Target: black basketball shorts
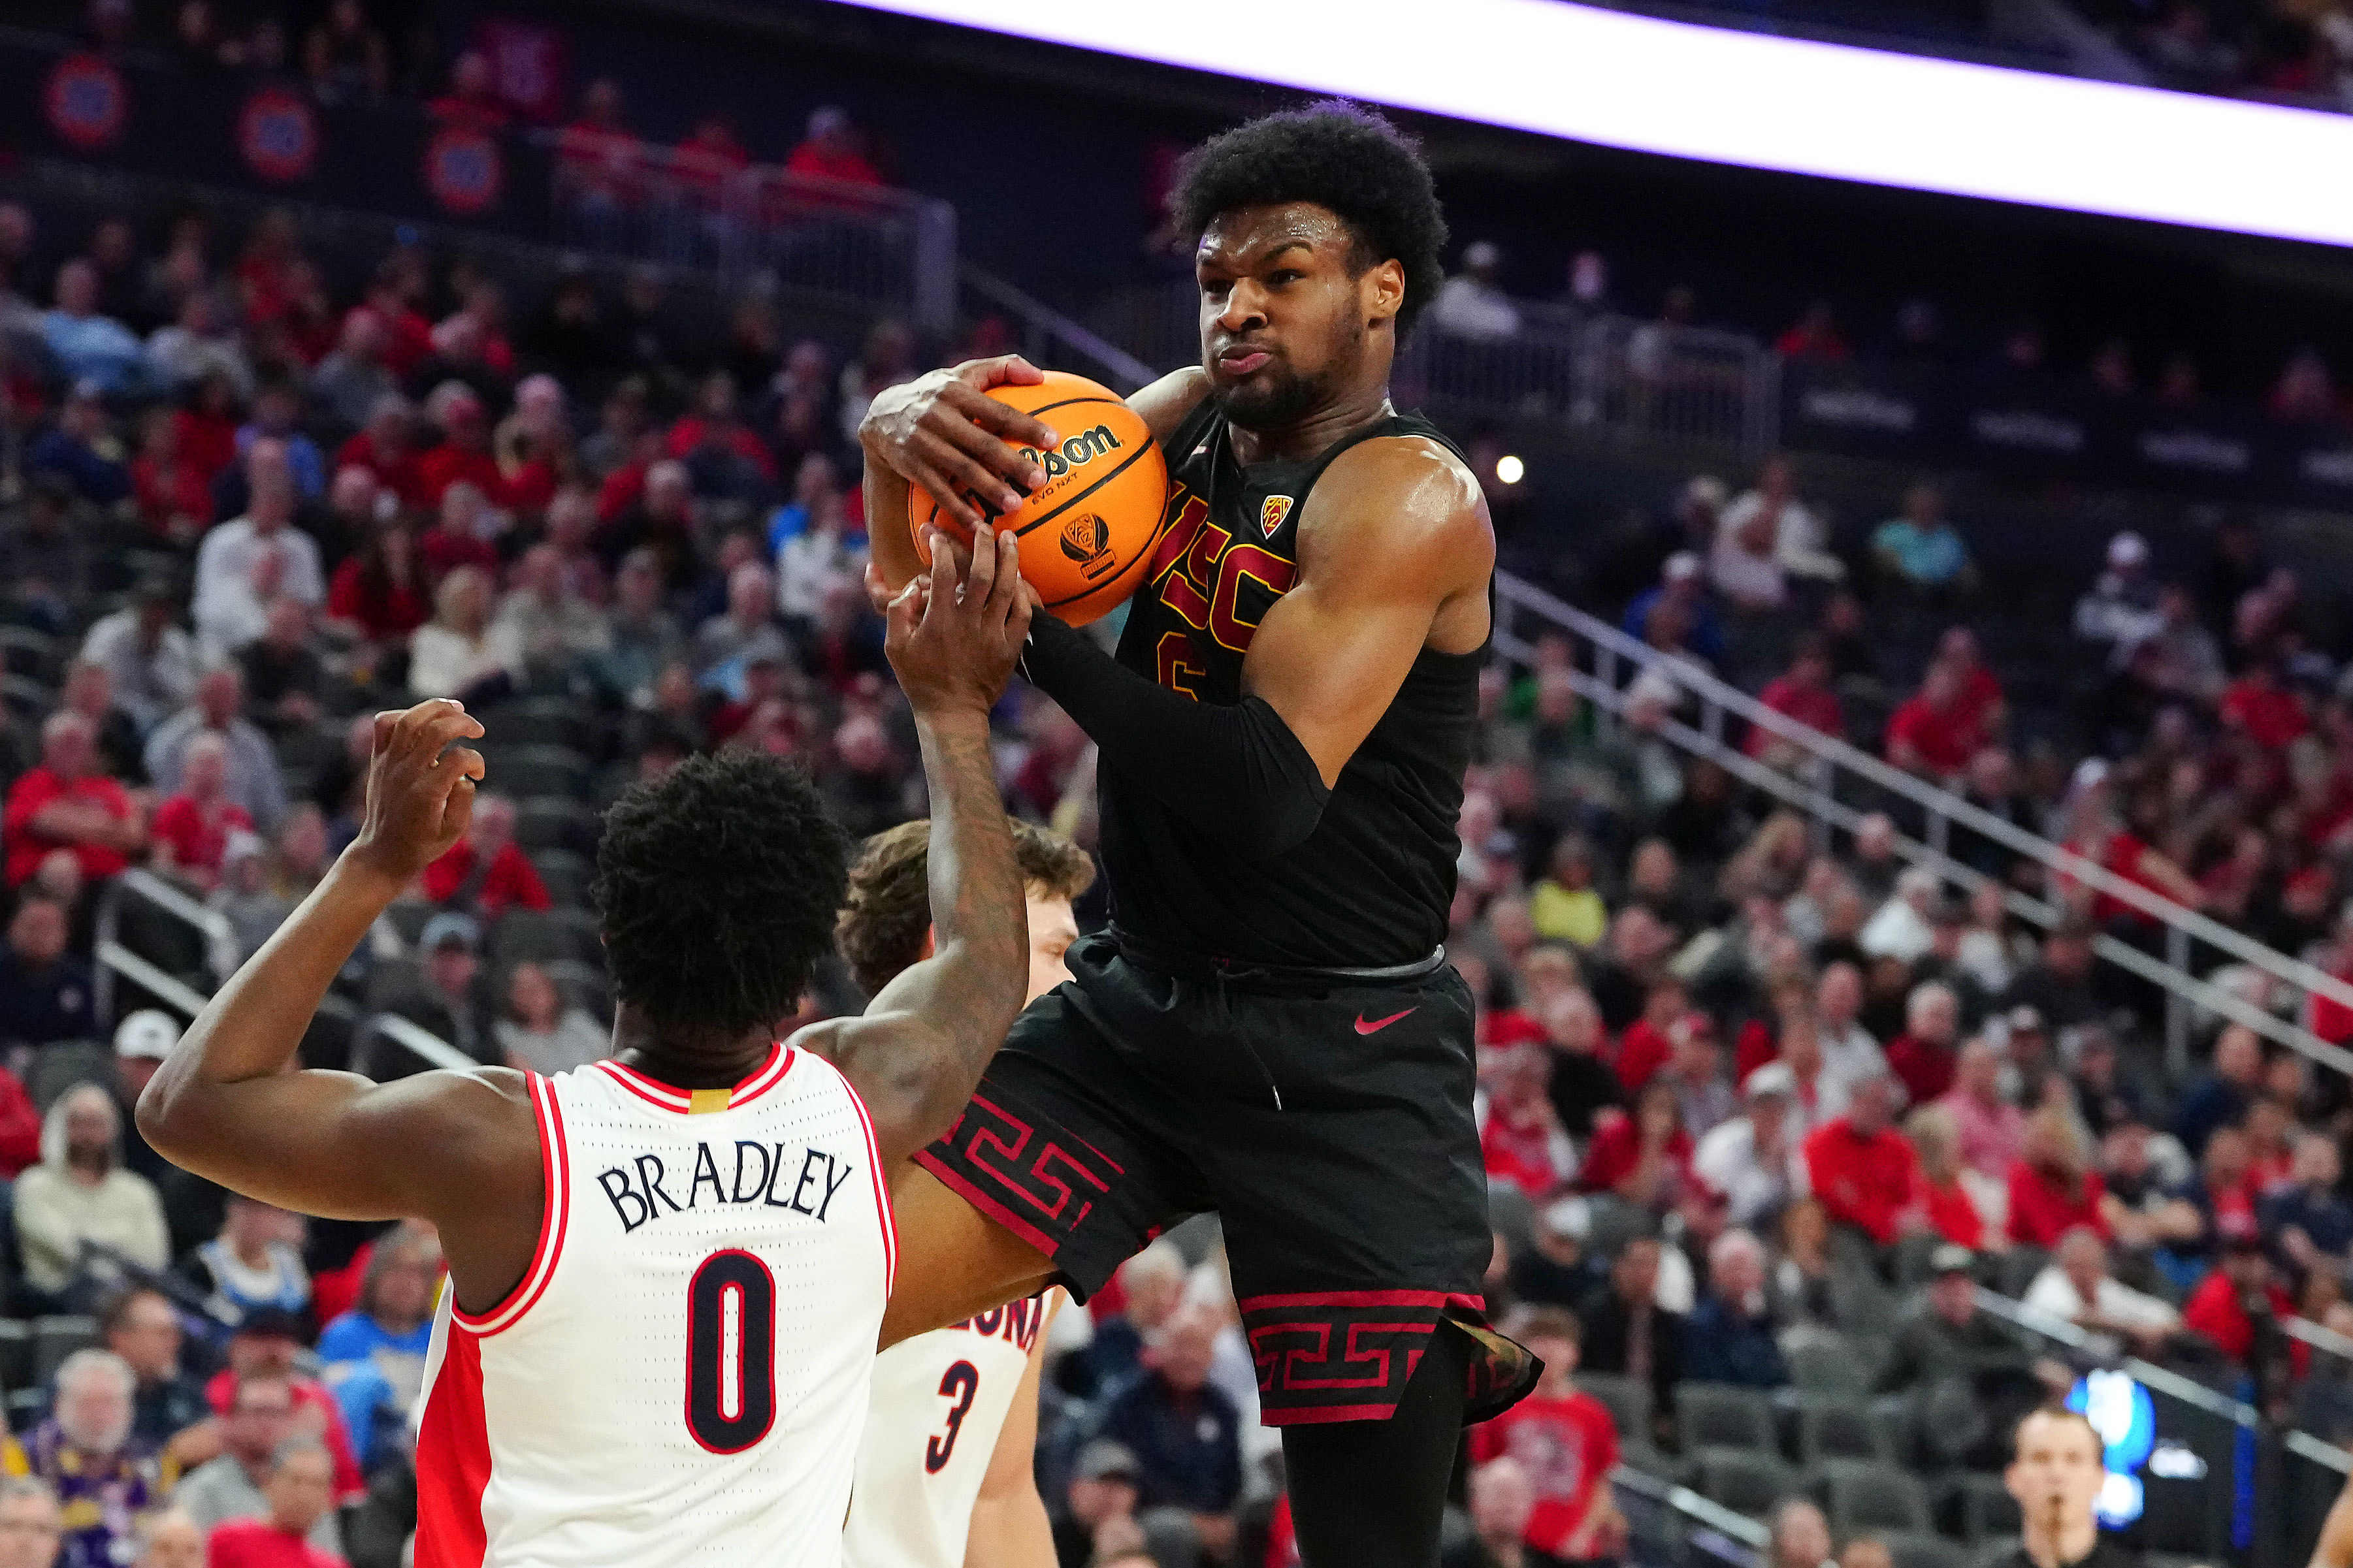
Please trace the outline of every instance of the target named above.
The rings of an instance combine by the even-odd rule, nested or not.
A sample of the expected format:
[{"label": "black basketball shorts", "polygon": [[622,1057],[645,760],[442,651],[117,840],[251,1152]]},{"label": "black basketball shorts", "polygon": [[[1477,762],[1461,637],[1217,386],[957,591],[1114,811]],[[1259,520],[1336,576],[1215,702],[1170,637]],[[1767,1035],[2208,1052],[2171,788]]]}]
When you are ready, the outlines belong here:
[{"label": "black basketball shorts", "polygon": [[1370,983],[1334,975],[1275,982],[1175,973],[1132,960],[1107,932],[1082,940],[1068,955],[1074,981],[1037,1000],[1017,1021],[957,1126],[916,1158],[955,1192],[1054,1260],[1060,1279],[1082,1302],[1164,1229],[1196,1212],[1219,1211],[1243,1322],[1259,1372],[1263,1421],[1271,1426],[1388,1417],[1441,1321],[1455,1324],[1472,1341],[1467,1419],[1482,1420],[1510,1405],[1534,1384],[1534,1359],[1486,1326],[1482,1282],[1492,1255],[1484,1171],[1473,1115],[1473,1017],[1468,989],[1449,965],[1410,981]]}]

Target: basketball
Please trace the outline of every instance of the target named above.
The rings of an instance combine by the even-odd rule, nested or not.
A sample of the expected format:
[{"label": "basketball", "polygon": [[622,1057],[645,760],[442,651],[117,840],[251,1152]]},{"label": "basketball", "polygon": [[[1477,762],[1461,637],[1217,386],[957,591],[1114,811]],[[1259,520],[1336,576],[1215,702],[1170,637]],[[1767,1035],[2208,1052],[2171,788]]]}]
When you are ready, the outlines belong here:
[{"label": "basketball", "polygon": [[[1049,370],[1040,384],[995,386],[986,395],[1042,420],[1064,440],[1058,449],[1041,453],[1022,449],[1043,467],[1048,480],[1019,507],[1001,518],[987,501],[968,497],[984,514],[1020,540],[1022,574],[1038,591],[1045,607],[1071,625],[1086,625],[1124,601],[1138,584],[1161,525],[1167,482],[1166,462],[1145,421],[1109,389],[1082,376]],[[910,525],[923,552],[922,527],[935,523],[969,542],[968,534],[921,487],[910,487]]]}]

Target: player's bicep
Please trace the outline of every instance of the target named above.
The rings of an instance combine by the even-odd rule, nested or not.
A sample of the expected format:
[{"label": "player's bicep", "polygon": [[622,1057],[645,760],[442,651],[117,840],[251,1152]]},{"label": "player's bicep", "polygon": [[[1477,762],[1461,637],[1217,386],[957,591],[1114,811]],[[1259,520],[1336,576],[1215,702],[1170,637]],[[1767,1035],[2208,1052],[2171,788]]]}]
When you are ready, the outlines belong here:
[{"label": "player's bicep", "polygon": [[913,965],[880,992],[862,1016],[824,1021],[797,1032],[789,1044],[824,1058],[839,1070],[865,1105],[873,1122],[878,1151],[885,1172],[896,1172],[907,1158],[929,1143],[953,1121],[962,1105],[949,1103],[941,1083],[940,1060],[953,1047],[919,1003],[929,992],[918,973],[924,964]]},{"label": "player's bicep", "polygon": [[1269,702],[1312,756],[1325,784],[1329,787],[1394,700],[1425,642],[1437,605],[1420,594],[1387,598],[1303,581],[1275,604],[1260,626],[1243,666],[1242,689]]}]

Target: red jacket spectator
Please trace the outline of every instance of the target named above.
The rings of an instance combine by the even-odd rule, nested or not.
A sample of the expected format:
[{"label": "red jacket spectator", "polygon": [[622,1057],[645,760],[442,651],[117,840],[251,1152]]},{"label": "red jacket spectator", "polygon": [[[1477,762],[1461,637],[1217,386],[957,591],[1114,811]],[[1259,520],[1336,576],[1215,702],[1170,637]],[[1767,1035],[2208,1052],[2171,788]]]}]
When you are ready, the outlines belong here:
[{"label": "red jacket spectator", "polygon": [[182,460],[193,466],[207,484],[236,458],[237,420],[224,413],[191,406],[173,413],[177,451]]},{"label": "red jacket spectator", "polygon": [[2258,744],[2273,750],[2283,748],[2309,731],[2309,719],[2299,695],[2280,686],[2276,671],[2260,662],[2225,688],[2219,704],[2219,716],[2225,726],[2239,729]]},{"label": "red jacket spectator", "polygon": [[[336,1494],[343,1500],[353,1500],[364,1492],[364,1483],[338,1402],[323,1384],[313,1378],[293,1373],[287,1378],[296,1406],[308,1405],[321,1413],[320,1438],[333,1459]],[[233,1407],[239,1375],[234,1366],[222,1368],[205,1385],[206,1397],[216,1414],[226,1416]]]},{"label": "red jacket spectator", "polygon": [[1927,1218],[1932,1226],[1948,1241],[1977,1250],[1983,1250],[1986,1232],[1982,1215],[1957,1180],[1940,1186],[1924,1180],[1923,1190],[1926,1195]]},{"label": "red jacket spectator", "polygon": [[433,354],[432,324],[402,293],[396,283],[371,290],[365,304],[354,308],[373,310],[385,323],[382,362],[396,379],[405,380],[412,368]]},{"label": "red jacket spectator", "polygon": [[214,508],[209,478],[184,457],[163,460],[142,454],[130,464],[133,492],[142,522],[152,531],[164,536],[175,517],[187,517],[202,530],[214,521]]},{"label": "red jacket spectator", "polygon": [[[1844,730],[1842,710],[1837,695],[1826,686],[1803,682],[1786,673],[1769,681],[1759,695],[1760,703],[1768,709],[1827,736],[1842,738]],[[1761,755],[1779,740],[1768,731],[1758,725],[1751,729],[1743,748],[1748,755]]]},{"label": "red jacket spectator", "polygon": [[11,1179],[39,1162],[42,1117],[16,1075],[0,1067],[0,1175]]},{"label": "red jacket spectator", "polygon": [[713,114],[704,119],[675,149],[675,169],[681,182],[703,191],[707,195],[715,194],[731,177],[750,166],[750,155],[723,119]]},{"label": "red jacket spectator", "polygon": [[436,585],[449,572],[461,565],[473,565],[491,574],[494,583],[498,578],[501,565],[495,547],[483,540],[445,528],[438,520],[417,539],[417,549],[427,584]]},{"label": "red jacket spectator", "polygon": [[1957,694],[1941,707],[1926,688],[1901,704],[1888,721],[1885,744],[1887,759],[1897,766],[1917,767],[1937,777],[1949,777],[1961,772],[1987,740],[1978,714],[1957,705]]},{"label": "red jacket spectator", "polygon": [[339,469],[349,465],[365,468],[406,507],[422,509],[429,504],[418,452],[406,446],[388,449],[364,429],[348,438],[336,452],[335,465]]},{"label": "red jacket spectator", "polygon": [[2097,1171],[2088,1172],[2075,1181],[2021,1159],[2013,1163],[2008,1176],[2008,1236],[2013,1243],[2051,1251],[2067,1231],[2080,1227],[2090,1228],[2105,1240],[2110,1232],[2100,1210],[2105,1184]]},{"label": "red jacket spectator", "polygon": [[[490,858],[470,901],[484,916],[494,916],[510,907],[542,911],[553,907],[552,898],[530,860],[516,844],[504,843]],[[467,887],[475,875],[479,858],[474,845],[463,838],[422,872],[419,887],[432,903],[447,903]]]},{"label": "red jacket spectator", "polygon": [[344,1560],[311,1545],[304,1537],[283,1531],[264,1518],[237,1518],[222,1521],[206,1540],[206,1568],[345,1568]]},{"label": "red jacket spectator", "polygon": [[[2256,1341],[2256,1321],[2242,1300],[2240,1284],[2232,1276],[2233,1263],[2228,1261],[2211,1271],[2191,1293],[2182,1308],[2183,1326],[2208,1338],[2231,1360],[2246,1365]],[[2274,1319],[2282,1321],[2296,1315],[2294,1301],[2277,1282],[2265,1278],[2261,1288]],[[2298,1378],[2304,1375],[2308,1366],[2308,1352],[2303,1342],[2290,1342],[2291,1365]]]},{"label": "red jacket spectator", "polygon": [[424,507],[438,507],[450,484],[463,479],[480,490],[490,506],[504,510],[513,505],[511,487],[493,455],[486,449],[448,442],[426,450],[418,459],[417,482]]},{"label": "red jacket spectator", "polygon": [[1851,1116],[1835,1120],[1810,1132],[1801,1147],[1812,1193],[1831,1220],[1857,1226],[1883,1246],[1893,1242],[1901,1232],[1905,1212],[1920,1210],[1926,1202],[1925,1184],[1915,1151],[1908,1140],[1891,1126],[1873,1131],[1860,1130]]},{"label": "red jacket spectator", "polygon": [[680,418],[671,427],[664,447],[668,456],[682,459],[694,452],[710,437],[715,434],[720,447],[749,462],[772,484],[777,479],[773,453],[747,427],[730,422],[717,426],[700,415],[691,414]]},{"label": "red jacket spectator", "polygon": [[[1574,1183],[1582,1192],[1609,1193],[1639,1166],[1641,1154],[1641,1136],[1636,1116],[1613,1106],[1596,1114],[1593,1136]],[[1688,1172],[1694,1143],[1688,1131],[1679,1124],[1669,1137],[1662,1154],[1679,1178],[1670,1187],[1680,1187],[1680,1176]]]},{"label": "red jacket spectator", "polygon": [[359,626],[372,641],[405,637],[432,617],[432,605],[421,588],[385,574],[371,574],[365,559],[355,555],[339,564],[330,582],[326,608],[329,617]]},{"label": "red jacket spectator", "polygon": [[231,832],[253,830],[253,821],[244,808],[232,802],[220,803],[216,818],[208,822],[203,806],[185,793],[166,799],[158,806],[150,826],[151,837],[158,846],[169,847],[172,866],[209,888],[218,879]]},{"label": "red jacket spectator", "polygon": [[6,793],[5,813],[0,815],[0,839],[5,839],[5,881],[14,889],[31,878],[47,854],[60,847],[72,849],[85,879],[94,881],[116,876],[129,865],[124,852],[97,842],[76,842],[37,830],[34,820],[47,807],[61,801],[93,805],[120,822],[136,822],[136,811],[121,784],[102,774],[88,773],[68,780],[45,763],[25,773]]}]

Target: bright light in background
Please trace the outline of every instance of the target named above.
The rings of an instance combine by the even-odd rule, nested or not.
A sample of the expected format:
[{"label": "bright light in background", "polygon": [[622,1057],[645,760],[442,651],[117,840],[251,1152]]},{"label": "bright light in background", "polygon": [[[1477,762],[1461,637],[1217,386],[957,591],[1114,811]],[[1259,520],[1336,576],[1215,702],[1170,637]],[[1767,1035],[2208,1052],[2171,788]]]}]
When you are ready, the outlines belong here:
[{"label": "bright light in background", "polygon": [[1732,164],[2286,238],[2353,246],[2353,182],[2316,173],[2353,168],[2353,117],[1691,25],[1549,0],[1450,0],[1442,24],[1402,36],[1340,0],[1192,0],[1184,6],[1078,0],[852,0],[875,9],[1599,144]]},{"label": "bright light in background", "polygon": [[1516,486],[1525,477],[1525,468],[1521,458],[1514,455],[1504,455],[1497,459],[1494,466],[1494,474],[1499,482],[1507,486]]}]

